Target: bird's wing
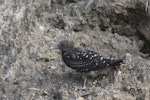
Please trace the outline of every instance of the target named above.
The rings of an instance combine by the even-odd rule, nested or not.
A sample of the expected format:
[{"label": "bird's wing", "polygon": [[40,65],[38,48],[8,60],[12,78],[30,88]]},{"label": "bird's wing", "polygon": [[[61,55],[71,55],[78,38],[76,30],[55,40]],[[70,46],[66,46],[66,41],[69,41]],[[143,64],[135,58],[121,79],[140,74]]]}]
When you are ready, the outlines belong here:
[{"label": "bird's wing", "polygon": [[86,50],[77,49],[75,50],[74,50],[68,53],[66,53],[63,55],[63,59],[67,66],[71,67],[72,68],[79,68],[91,66],[92,67],[91,65],[94,63],[94,57],[98,56],[99,54],[92,51]]}]

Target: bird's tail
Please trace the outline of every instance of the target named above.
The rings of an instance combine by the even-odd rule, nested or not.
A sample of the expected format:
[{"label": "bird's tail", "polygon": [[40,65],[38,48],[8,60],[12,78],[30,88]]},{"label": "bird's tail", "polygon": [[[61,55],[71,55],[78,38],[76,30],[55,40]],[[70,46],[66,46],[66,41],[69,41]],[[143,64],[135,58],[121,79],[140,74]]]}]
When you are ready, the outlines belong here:
[{"label": "bird's tail", "polygon": [[110,60],[110,66],[117,66],[121,64],[122,62],[123,64],[123,59],[120,59],[116,60]]}]

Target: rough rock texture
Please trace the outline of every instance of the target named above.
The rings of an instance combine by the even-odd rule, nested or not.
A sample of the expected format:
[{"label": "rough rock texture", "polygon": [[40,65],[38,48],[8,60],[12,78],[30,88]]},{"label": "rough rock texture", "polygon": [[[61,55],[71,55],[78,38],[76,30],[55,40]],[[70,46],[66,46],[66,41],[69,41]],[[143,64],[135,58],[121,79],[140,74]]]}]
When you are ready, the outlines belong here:
[{"label": "rough rock texture", "polygon": [[[32,100],[30,99],[39,100],[149,100],[150,96],[150,58],[146,55],[150,52],[149,39],[149,35],[150,29],[148,19],[149,21],[149,16],[145,9],[150,7],[145,5],[147,0],[70,0],[0,0],[0,73],[0,100]],[[125,58],[125,64],[115,69],[114,68],[102,71],[95,72],[95,77],[89,79],[89,81],[85,90],[78,89],[84,84],[80,74],[66,67],[62,61],[60,55],[60,51],[52,48],[54,46],[62,39],[74,40],[76,46],[82,47],[101,53],[104,57]],[[145,54],[139,52],[143,50]]]}]

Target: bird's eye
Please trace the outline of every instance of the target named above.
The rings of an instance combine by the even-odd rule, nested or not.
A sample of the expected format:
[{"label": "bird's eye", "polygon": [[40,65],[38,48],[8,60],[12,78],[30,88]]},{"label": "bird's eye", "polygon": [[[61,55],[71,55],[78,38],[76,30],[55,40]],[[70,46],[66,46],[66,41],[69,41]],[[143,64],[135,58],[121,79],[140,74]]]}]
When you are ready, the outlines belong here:
[{"label": "bird's eye", "polygon": [[60,44],[61,48],[62,47],[66,46],[64,44]]}]

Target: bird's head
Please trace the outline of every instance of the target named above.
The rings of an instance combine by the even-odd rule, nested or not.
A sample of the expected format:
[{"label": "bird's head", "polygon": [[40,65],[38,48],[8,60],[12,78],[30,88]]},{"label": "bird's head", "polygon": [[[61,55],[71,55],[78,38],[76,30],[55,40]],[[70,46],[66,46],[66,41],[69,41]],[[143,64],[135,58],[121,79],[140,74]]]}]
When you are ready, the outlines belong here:
[{"label": "bird's head", "polygon": [[63,40],[59,42],[58,47],[62,52],[65,52],[70,50],[74,48],[74,42],[73,41]]}]

